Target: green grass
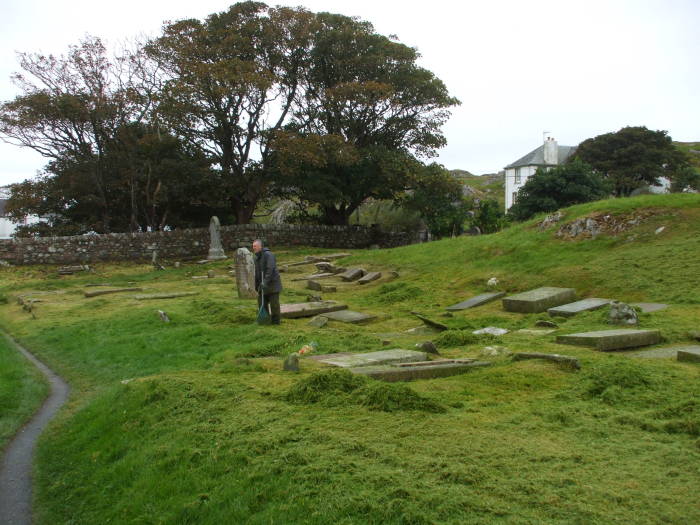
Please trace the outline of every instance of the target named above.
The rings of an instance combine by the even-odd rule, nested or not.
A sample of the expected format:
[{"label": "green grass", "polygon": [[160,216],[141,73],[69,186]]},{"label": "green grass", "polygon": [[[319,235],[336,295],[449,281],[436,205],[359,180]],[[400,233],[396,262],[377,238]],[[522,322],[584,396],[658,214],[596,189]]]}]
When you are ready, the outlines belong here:
[{"label": "green grass", "polygon": [[31,364],[0,334],[0,450],[2,450],[15,433],[40,406],[48,391],[47,383],[39,371]]},{"label": "green grass", "polygon": [[[691,343],[688,332],[700,328],[700,196],[671,194],[591,203],[566,210],[564,222],[599,211],[623,216],[654,209],[650,218],[618,235],[576,242],[556,239],[555,228],[540,232],[534,220],[494,235],[453,239],[389,250],[356,251],[341,263],[384,271],[386,277],[369,285],[341,284],[333,298],[378,316],[375,323],[356,326],[331,322],[325,329],[312,329],[304,319],[284,321],[281,327],[258,327],[252,302],[236,299],[231,279],[190,280],[204,269],[191,265],[156,273],[145,265],[99,264],[94,274],[57,277],[51,267],[0,269],[0,292],[9,300],[0,306],[0,323],[74,385],[69,406],[41,439],[37,470],[39,523],[614,523],[688,523],[700,520],[694,496],[700,477],[700,367],[671,360],[642,360],[554,344],[554,337],[517,334],[548,315],[504,313],[497,302],[444,317],[444,307],[486,290],[486,280],[495,275],[509,293],[544,285],[574,287],[580,295],[670,303],[668,310],[640,315],[641,328],[659,328],[666,343]],[[303,360],[301,374],[282,372],[282,357],[315,340],[321,352],[409,348],[431,337],[445,357],[476,357],[484,346],[501,345],[511,350],[561,353],[578,357],[583,368],[577,373],[546,362],[495,359],[493,366],[460,376],[397,385],[380,383],[338,372],[322,372],[315,362]],[[176,290],[199,291],[199,296],[141,303],[127,294],[84,299],[84,284],[103,281],[118,284],[137,282],[149,292]],[[607,328],[605,310],[558,320],[560,333]],[[410,312],[418,310],[450,327],[437,337],[405,333],[421,323]],[[284,302],[303,301],[308,292],[291,279],[305,274],[310,267],[291,267],[285,278]],[[282,264],[325,250],[276,249]],[[470,331],[491,325],[514,330],[503,337],[475,337]],[[32,317],[14,302],[17,294],[41,298]],[[224,277],[230,261],[206,266]],[[155,310],[166,310],[173,322],[162,324]],[[399,271],[399,279],[387,277],[390,270]]]}]

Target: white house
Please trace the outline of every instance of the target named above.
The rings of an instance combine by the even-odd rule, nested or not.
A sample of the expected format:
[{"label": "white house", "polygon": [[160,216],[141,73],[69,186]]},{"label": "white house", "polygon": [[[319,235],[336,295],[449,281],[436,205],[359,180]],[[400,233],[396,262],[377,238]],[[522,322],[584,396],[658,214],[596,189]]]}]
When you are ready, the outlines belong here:
[{"label": "white house", "polygon": [[544,144],[526,155],[505,167],[505,207],[506,211],[512,206],[516,199],[518,190],[524,185],[529,176],[533,176],[539,167],[550,168],[562,164],[574,153],[576,146],[560,146],[555,139],[549,137],[545,139]]}]

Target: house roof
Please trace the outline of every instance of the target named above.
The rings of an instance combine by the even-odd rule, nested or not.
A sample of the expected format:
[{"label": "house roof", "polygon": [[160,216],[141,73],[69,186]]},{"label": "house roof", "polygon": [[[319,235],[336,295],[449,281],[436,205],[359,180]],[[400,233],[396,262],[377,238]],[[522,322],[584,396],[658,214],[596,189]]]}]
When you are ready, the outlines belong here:
[{"label": "house roof", "polygon": [[[537,166],[543,166],[547,165],[544,161],[544,145],[542,145],[516,161],[506,166],[505,169],[534,165]],[[558,160],[560,165],[562,163],[574,153],[576,146],[564,146],[558,145]]]}]

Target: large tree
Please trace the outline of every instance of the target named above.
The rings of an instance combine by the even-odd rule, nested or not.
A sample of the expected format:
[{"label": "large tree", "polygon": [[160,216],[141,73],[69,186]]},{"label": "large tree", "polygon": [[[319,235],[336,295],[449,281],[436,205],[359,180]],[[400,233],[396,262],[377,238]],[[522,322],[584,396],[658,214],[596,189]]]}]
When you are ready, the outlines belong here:
[{"label": "large tree", "polygon": [[642,127],[626,127],[616,132],[600,135],[585,141],[579,145],[572,159],[577,158],[587,163],[612,183],[613,193],[618,197],[629,196],[632,191],[644,185],[659,185],[661,176],[672,180],[689,164],[686,155],[674,146],[666,131],[659,130],[655,131]]},{"label": "large tree", "polygon": [[232,5],[227,11],[211,15],[204,21],[189,19],[166,25],[162,36],[147,45],[147,51],[163,73],[157,116],[179,135],[204,150],[221,173],[225,193],[238,223],[249,223],[259,200],[268,189],[269,177],[266,167],[270,147],[269,136],[286,123],[300,88],[301,73],[307,63],[314,16],[304,9],[271,8],[260,2],[243,2]]},{"label": "large tree", "polygon": [[370,23],[340,15],[321,13],[315,19],[315,29],[310,47],[308,67],[303,72],[303,84],[297,94],[292,120],[282,132],[275,134],[276,166],[281,177],[281,188],[292,188],[295,196],[319,205],[325,222],[332,224],[346,224],[351,214],[367,198],[394,198],[410,184],[411,176],[419,167],[415,157],[431,157],[446,141],[440,129],[449,116],[449,108],[459,102],[449,94],[444,84],[429,71],[417,65],[418,53],[414,49],[376,33]]}]

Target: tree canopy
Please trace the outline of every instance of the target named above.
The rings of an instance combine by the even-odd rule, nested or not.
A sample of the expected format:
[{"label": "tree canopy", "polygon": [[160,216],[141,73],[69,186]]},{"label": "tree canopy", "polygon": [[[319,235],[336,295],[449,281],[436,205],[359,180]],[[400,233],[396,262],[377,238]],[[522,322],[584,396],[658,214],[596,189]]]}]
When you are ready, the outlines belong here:
[{"label": "tree canopy", "polygon": [[535,174],[528,179],[518,192],[516,200],[508,211],[508,215],[514,219],[520,221],[528,219],[538,213],[555,211],[560,208],[604,198],[610,194],[610,186],[608,182],[588,165],[576,158],[572,162],[550,169],[538,168]]},{"label": "tree canopy", "polygon": [[659,130],[655,131],[641,127],[626,127],[616,132],[600,135],[582,142],[578,147],[573,157],[588,163],[595,170],[610,181],[615,196],[629,196],[632,191],[644,185],[659,185],[661,176],[673,181],[688,164],[688,158],[684,153],[674,146],[666,131]]}]

